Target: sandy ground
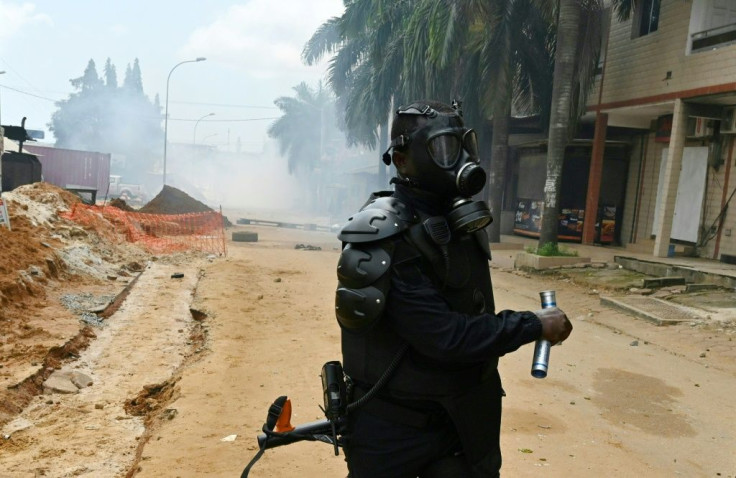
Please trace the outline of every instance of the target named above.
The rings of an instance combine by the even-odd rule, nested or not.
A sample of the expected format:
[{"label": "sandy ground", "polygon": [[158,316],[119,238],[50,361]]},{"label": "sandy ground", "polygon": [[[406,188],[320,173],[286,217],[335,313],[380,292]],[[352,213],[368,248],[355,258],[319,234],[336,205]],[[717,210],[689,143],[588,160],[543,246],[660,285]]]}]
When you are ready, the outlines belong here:
[{"label": "sandy ground", "polygon": [[[322,419],[320,370],[324,362],[339,359],[339,330],[334,318],[335,267],[340,249],[334,234],[253,226],[246,229],[260,233],[257,243],[228,243],[228,258],[190,258],[150,263],[138,278],[121,309],[94,330],[95,339],[61,370],[83,372],[92,382],[72,394],[49,393],[38,396],[3,428],[0,440],[0,477],[68,476],[237,477],[257,450],[256,440],[270,404],[279,395],[289,395],[294,407],[293,424]],[[599,305],[599,295],[564,280],[516,273],[507,266],[513,253],[496,252],[492,271],[498,307],[537,310],[540,290],[556,289],[558,302],[574,322],[575,330],[564,346],[553,348],[549,377],[541,381],[530,376],[531,344],[502,359],[500,367],[507,395],[502,430],[503,476],[587,477],[592,476],[703,477],[712,476],[736,477],[736,355],[733,329],[717,324],[683,324],[661,328]],[[320,443],[300,443],[267,451],[251,472],[250,477],[345,477],[346,469],[342,454],[336,458],[331,447]],[[294,249],[297,243],[318,246],[321,250]],[[175,271],[185,274],[180,280],[170,277]]]}]

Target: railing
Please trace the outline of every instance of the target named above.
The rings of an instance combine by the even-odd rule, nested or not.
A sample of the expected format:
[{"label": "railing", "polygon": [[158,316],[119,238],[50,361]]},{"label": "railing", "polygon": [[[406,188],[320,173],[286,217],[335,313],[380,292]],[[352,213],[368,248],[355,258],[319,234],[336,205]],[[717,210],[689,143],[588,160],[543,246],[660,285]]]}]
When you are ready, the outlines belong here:
[{"label": "railing", "polygon": [[735,23],[712,28],[691,34],[692,47],[690,51],[695,52],[711,49],[736,43],[736,23]]}]

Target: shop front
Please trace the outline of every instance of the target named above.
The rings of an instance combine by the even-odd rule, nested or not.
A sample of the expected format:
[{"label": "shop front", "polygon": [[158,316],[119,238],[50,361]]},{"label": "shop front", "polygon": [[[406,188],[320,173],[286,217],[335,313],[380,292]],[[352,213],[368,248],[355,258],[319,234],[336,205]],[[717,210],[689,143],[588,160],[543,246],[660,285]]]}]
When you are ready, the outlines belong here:
[{"label": "shop front", "polygon": [[[539,238],[544,201],[544,186],[546,179],[546,144],[517,146],[517,160],[514,165],[513,179],[515,186],[514,200],[515,208],[513,234]],[[591,217],[585,210],[592,144],[588,141],[580,141],[568,147],[563,165],[560,198],[560,210],[558,224],[558,240],[563,241],[581,242],[584,222]],[[606,146],[603,168],[604,181],[602,182],[598,209],[593,217],[596,222],[596,237],[595,242],[603,244],[620,244],[620,227],[625,197],[628,163],[627,159],[628,149],[626,144],[621,142],[612,142]]]}]

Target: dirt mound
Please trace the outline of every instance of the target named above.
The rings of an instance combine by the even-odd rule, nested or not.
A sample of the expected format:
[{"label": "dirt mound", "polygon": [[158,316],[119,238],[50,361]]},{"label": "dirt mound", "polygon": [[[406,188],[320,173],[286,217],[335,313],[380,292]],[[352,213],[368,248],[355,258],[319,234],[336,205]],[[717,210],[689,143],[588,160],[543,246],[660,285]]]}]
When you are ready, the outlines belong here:
[{"label": "dirt mound", "polygon": [[171,186],[165,185],[160,193],[138,211],[142,213],[157,214],[181,214],[213,211],[213,209],[193,198],[184,192]]},{"label": "dirt mound", "polygon": [[[137,212],[152,214],[181,214],[205,212],[215,211],[203,203],[193,198],[184,192],[171,186],[165,185],[160,193]],[[225,227],[231,227],[232,223],[224,215]]]},{"label": "dirt mound", "polygon": [[48,226],[57,220],[59,213],[67,211],[75,204],[82,202],[79,197],[70,192],[48,183],[40,182],[21,186],[10,192],[3,193],[3,197],[8,201],[11,220],[14,215],[27,217],[33,226]]},{"label": "dirt mound", "polygon": [[108,205],[128,212],[135,212],[136,210],[127,204],[126,201],[120,198],[113,198],[113,199],[109,201]]},{"label": "dirt mound", "polygon": [[52,233],[59,224],[58,213],[69,209],[72,204],[79,202],[79,198],[68,192],[47,183],[36,183],[19,187],[13,191],[3,194],[9,213],[11,229],[0,225],[0,305],[6,307],[27,295],[43,297],[43,286],[49,278],[54,279],[64,267],[53,251],[62,245]]}]

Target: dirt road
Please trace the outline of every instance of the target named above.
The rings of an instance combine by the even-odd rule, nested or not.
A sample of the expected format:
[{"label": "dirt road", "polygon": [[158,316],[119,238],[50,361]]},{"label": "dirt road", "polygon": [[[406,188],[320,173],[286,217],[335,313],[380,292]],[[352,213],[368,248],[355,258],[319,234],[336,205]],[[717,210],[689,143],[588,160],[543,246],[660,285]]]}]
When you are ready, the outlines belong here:
[{"label": "dirt road", "polygon": [[[323,362],[339,359],[339,331],[334,319],[333,303],[338,246],[334,234],[262,227],[248,227],[260,234],[258,243],[229,243],[228,258],[152,265],[143,272],[122,309],[108,319],[109,325],[96,331],[98,338],[67,368],[87,373],[93,383],[73,395],[43,394],[20,414],[0,449],[0,477],[62,476],[237,477],[256,451],[256,439],[270,403],[280,395],[289,395],[294,406],[293,424],[322,419],[320,371]],[[499,308],[538,309],[540,289],[556,289],[559,303],[576,327],[568,342],[552,351],[549,377],[541,381],[530,376],[531,344],[502,359],[500,367],[507,394],[502,432],[505,477],[662,476],[736,476],[736,356],[733,331],[707,325],[658,327],[601,306],[597,295],[567,282],[519,274],[501,266],[506,253],[501,252],[492,273]],[[301,443],[268,451],[251,472],[251,477],[345,477],[343,456],[335,457],[331,447],[318,443]],[[295,249],[296,244],[313,245],[322,250]],[[184,271],[184,279],[171,279],[172,272]]]}]

